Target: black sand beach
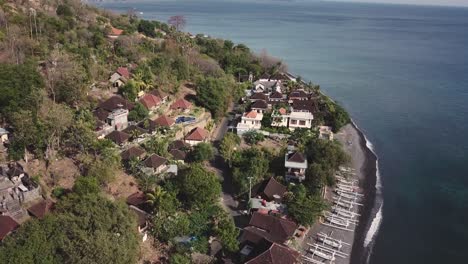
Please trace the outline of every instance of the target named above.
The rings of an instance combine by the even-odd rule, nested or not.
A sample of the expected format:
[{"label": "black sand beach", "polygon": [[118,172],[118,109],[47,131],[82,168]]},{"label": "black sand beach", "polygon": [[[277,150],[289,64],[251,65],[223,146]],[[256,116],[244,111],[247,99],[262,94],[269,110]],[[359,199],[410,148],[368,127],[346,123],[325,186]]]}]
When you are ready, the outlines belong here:
[{"label": "black sand beach", "polygon": [[[375,154],[370,150],[366,144],[366,140],[364,135],[354,123],[343,128],[347,137],[349,136],[354,144],[359,145],[354,147],[350,146],[347,146],[346,142],[342,142],[345,148],[352,156],[352,162],[354,168],[360,167],[359,179],[359,185],[364,192],[364,206],[360,208],[359,212],[361,215],[359,223],[355,230],[352,251],[350,261],[351,264],[359,264],[366,263],[369,252],[369,248],[364,248],[364,241],[368,230],[375,215],[374,209],[376,201],[376,190],[377,158]],[[359,148],[361,156],[356,154],[356,148]],[[349,151],[354,149],[354,151]]]}]

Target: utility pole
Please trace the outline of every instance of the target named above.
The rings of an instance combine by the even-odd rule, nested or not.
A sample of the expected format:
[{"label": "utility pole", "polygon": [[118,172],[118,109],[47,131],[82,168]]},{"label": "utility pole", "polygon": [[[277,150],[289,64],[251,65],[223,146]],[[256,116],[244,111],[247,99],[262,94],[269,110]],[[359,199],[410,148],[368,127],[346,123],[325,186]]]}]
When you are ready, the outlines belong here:
[{"label": "utility pole", "polygon": [[248,177],[249,181],[249,200],[248,198],[249,205],[250,207],[251,195],[251,186],[252,176],[250,176]]}]

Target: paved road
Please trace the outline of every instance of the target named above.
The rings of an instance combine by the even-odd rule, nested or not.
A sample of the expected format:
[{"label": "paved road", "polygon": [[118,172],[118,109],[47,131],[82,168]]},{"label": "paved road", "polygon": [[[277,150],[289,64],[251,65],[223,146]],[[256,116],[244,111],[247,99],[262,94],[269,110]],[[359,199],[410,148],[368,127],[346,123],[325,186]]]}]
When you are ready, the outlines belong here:
[{"label": "paved road", "polygon": [[[235,199],[233,194],[234,192],[231,173],[229,168],[222,158],[219,154],[218,149],[216,151],[215,159],[210,163],[211,167],[215,170],[219,177],[222,181],[222,192],[221,201],[226,210],[227,210],[234,219],[236,226],[241,227],[245,226],[248,220],[248,217],[240,214],[240,210],[244,209],[239,207],[239,203]],[[222,119],[214,132],[212,137],[215,147],[219,147],[219,144],[228,130],[229,116],[227,116]],[[234,107],[233,103],[228,109],[228,113],[232,111]]]}]

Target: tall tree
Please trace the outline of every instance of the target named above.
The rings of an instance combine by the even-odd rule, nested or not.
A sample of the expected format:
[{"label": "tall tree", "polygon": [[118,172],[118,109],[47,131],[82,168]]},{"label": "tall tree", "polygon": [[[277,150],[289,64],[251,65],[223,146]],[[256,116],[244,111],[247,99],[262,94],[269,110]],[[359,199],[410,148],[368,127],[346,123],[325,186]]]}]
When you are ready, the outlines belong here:
[{"label": "tall tree", "polygon": [[174,15],[176,16],[171,16],[168,20],[168,24],[174,27],[177,31],[181,31],[185,26],[187,22],[184,16],[180,15]]},{"label": "tall tree", "polygon": [[241,141],[238,135],[233,133],[227,133],[222,140],[220,146],[220,153],[224,160],[228,163],[229,167],[232,167],[232,163],[237,147],[240,143]]},{"label": "tall tree", "polygon": [[180,186],[180,194],[183,199],[187,205],[191,208],[202,208],[212,203],[215,203],[219,198],[221,191],[221,185],[218,178],[214,173],[207,170],[203,165],[199,164],[194,164],[186,169],[180,172],[180,178],[179,182]]}]

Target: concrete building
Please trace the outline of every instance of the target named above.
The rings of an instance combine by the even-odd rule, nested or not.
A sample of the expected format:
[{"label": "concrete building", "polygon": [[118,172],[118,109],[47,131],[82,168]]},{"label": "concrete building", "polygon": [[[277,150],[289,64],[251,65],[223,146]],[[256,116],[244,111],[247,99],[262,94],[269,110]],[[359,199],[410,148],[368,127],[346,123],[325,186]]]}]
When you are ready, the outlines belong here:
[{"label": "concrete building", "polygon": [[238,134],[242,134],[248,131],[253,130],[259,130],[261,127],[261,121],[263,118],[263,114],[252,110],[252,111],[244,113],[242,117],[241,116],[241,120],[237,125],[237,132]]}]

